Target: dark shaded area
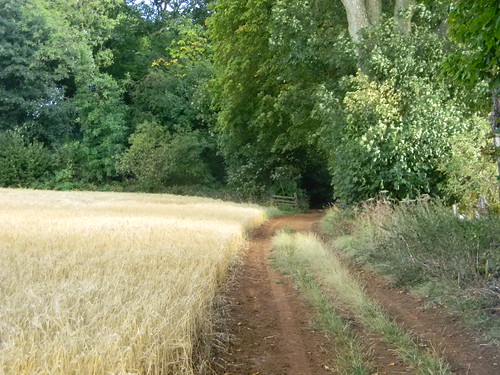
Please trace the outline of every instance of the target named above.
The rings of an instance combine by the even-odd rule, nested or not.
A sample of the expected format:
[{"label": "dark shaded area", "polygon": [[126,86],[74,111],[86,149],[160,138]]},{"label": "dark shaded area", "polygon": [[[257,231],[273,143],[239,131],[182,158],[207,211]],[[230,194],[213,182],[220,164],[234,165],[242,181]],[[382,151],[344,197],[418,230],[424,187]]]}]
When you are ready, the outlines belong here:
[{"label": "dark shaded area", "polygon": [[301,188],[305,190],[309,198],[309,206],[313,209],[320,209],[325,207],[329,204],[333,202],[333,188],[331,184],[331,177],[329,174],[326,164],[314,163],[312,164],[307,164],[301,180]]}]

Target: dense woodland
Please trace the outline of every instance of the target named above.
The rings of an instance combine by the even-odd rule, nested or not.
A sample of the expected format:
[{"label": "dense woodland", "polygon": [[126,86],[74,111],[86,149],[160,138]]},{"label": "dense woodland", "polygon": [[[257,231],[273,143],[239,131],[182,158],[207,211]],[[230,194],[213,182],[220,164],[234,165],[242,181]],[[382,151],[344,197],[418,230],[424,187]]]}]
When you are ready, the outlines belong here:
[{"label": "dense woodland", "polygon": [[384,189],[391,198],[404,199],[426,194],[469,205],[481,195],[492,201],[498,199],[496,162],[499,148],[493,146],[489,116],[499,88],[500,34],[500,12],[497,0],[191,0],[150,0],[0,0],[0,186],[58,189],[88,189],[226,195],[254,200],[274,194],[296,194],[316,206],[335,200],[350,203],[373,197]]}]

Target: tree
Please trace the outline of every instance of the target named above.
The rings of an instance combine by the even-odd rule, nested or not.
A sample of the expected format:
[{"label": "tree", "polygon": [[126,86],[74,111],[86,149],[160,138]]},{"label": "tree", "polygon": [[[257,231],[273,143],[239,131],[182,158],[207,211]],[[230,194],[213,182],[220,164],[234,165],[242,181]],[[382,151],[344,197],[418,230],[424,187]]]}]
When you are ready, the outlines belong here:
[{"label": "tree", "polygon": [[[214,91],[219,109],[217,125],[221,146],[228,168],[229,182],[249,195],[262,195],[270,192],[303,193],[305,182],[313,174],[305,175],[305,171],[311,171],[311,165],[326,165],[323,152],[319,149],[317,133],[320,124],[312,115],[318,93],[322,91],[322,84],[336,73],[332,66],[337,66],[338,57],[329,53],[336,40],[334,29],[345,26],[344,18],[331,16],[336,14],[331,8],[338,10],[337,5],[328,1],[310,2],[249,0],[244,2],[218,1],[209,22],[209,28],[214,44],[216,77]],[[329,186],[328,177],[314,173],[316,184]],[[319,172],[325,169],[316,167]]]},{"label": "tree", "polygon": [[[352,39],[357,42],[360,38],[360,32],[366,28],[376,26],[382,17],[383,0],[342,0],[342,3],[346,11],[349,28],[349,32]],[[395,0],[394,7],[394,19],[396,23],[397,31],[401,33],[407,33],[410,31],[411,23],[411,7],[415,5],[415,0]]]},{"label": "tree", "polygon": [[465,45],[469,53],[461,57],[455,56],[454,67],[459,79],[475,83],[483,79],[487,81],[492,89],[498,89],[500,86],[500,68],[499,64],[500,58],[500,8],[497,1],[493,0],[476,0],[472,2],[465,0],[450,0],[451,4],[451,11],[448,20],[448,32],[451,38]]},{"label": "tree", "polygon": [[165,191],[168,187],[185,185],[208,184],[213,181],[209,167],[204,159],[204,152],[213,147],[199,131],[185,131],[172,135],[162,126],[156,123],[144,122],[138,126],[136,131],[130,137],[131,147],[120,157],[119,168],[122,174],[129,175],[138,183],[141,190],[151,192]]},{"label": "tree", "polygon": [[[455,55],[452,59],[452,65],[451,70],[456,72],[457,79],[475,84],[482,80],[486,80],[491,88],[493,105],[490,117],[491,126],[493,134],[500,134],[500,16],[500,8],[496,0],[479,0],[472,2],[464,0],[452,0],[451,5],[452,9],[448,21],[450,36],[465,45],[469,53],[461,55]],[[499,185],[499,198],[500,196],[500,155],[497,160]]]},{"label": "tree", "polygon": [[202,129],[208,127],[200,116],[200,102],[205,94],[205,85],[212,76],[211,49],[210,45],[201,26],[194,24],[188,19],[178,19],[174,26],[175,30],[174,36],[163,48],[160,55],[150,62],[150,67],[142,78],[136,81],[130,93],[134,122],[153,121],[165,126],[171,132],[181,129]]},{"label": "tree", "polygon": [[77,119],[82,136],[81,141],[81,146],[86,156],[85,180],[95,182],[104,182],[117,176],[115,166],[117,158],[125,148],[126,143],[129,132],[126,120],[128,110],[123,101],[123,92],[114,80],[109,75],[96,73],[92,78],[91,84],[79,88],[74,99],[75,104],[79,111]]},{"label": "tree", "polygon": [[37,140],[47,144],[58,143],[68,130],[68,120],[71,116],[71,108],[65,97],[65,89],[58,81],[58,77],[53,68],[52,63],[39,57],[42,47],[50,38],[50,31],[43,18],[37,15],[30,17],[25,17],[23,11],[23,2],[11,0],[5,0],[0,3],[0,131],[13,130],[20,131],[31,140]]},{"label": "tree", "polygon": [[65,89],[66,99],[72,103],[76,116],[72,119],[66,117],[66,121],[73,120],[72,138],[78,140],[86,157],[86,164],[83,177],[86,181],[102,183],[116,176],[115,159],[124,147],[129,133],[126,121],[127,111],[123,99],[123,91],[118,85],[115,79],[101,71],[112,63],[113,55],[111,48],[107,44],[118,21],[116,11],[123,2],[119,0],[111,0],[103,2],[98,0],[79,1],[75,0],[31,0],[26,3],[23,11],[26,17],[31,18],[42,17],[47,25],[49,32],[48,38],[40,46],[37,55],[38,59],[49,62],[60,86]]},{"label": "tree", "polygon": [[40,143],[36,141],[29,141],[17,132],[11,131],[0,132],[0,186],[5,187],[11,186],[20,187],[28,187],[37,184],[40,186],[45,180],[50,178],[53,170],[54,159],[49,150]]},{"label": "tree", "polygon": [[[337,98],[326,102],[322,107],[327,109],[323,115],[324,122],[325,148],[330,150],[330,168],[337,197],[347,203],[375,196],[379,190],[388,190],[390,196],[399,199],[417,196],[421,193],[443,195],[441,188],[443,180],[447,177],[439,168],[452,154],[451,138],[468,131],[478,123],[474,115],[478,109],[475,99],[460,86],[454,85],[452,80],[441,74],[443,64],[447,57],[448,43],[434,27],[433,15],[425,8],[421,7],[413,16],[413,23],[409,34],[399,32],[395,19],[389,19],[364,30],[357,46],[357,51],[362,61],[362,68],[355,77],[346,77],[340,82],[345,91]],[[477,98],[485,94],[479,89],[470,90]]]}]

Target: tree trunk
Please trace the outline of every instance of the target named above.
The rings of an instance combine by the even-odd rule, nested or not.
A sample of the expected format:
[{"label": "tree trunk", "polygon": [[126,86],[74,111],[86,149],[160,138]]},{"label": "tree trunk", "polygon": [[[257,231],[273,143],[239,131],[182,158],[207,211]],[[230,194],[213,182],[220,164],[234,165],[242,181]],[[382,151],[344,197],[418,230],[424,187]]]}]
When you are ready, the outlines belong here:
[{"label": "tree trunk", "polygon": [[381,0],[365,0],[366,9],[368,18],[368,20],[371,26],[375,26],[379,21],[381,17],[382,13],[382,4]]},{"label": "tree trunk", "polygon": [[412,14],[408,12],[408,8],[415,5],[415,0],[396,0],[395,4],[394,13],[394,17],[396,24],[396,31],[402,34],[409,34],[411,30],[411,18]]},{"label": "tree trunk", "polygon": [[370,25],[365,0],[341,0],[346,10],[348,22],[349,33],[353,41],[359,41],[359,31],[364,28]]},{"label": "tree trunk", "polygon": [[[500,89],[493,89],[493,110],[490,116],[490,120],[493,134],[494,136],[500,133]],[[498,172],[498,176],[500,176],[500,156],[497,160]],[[496,177],[499,179],[498,185],[499,193],[499,199],[500,201],[500,177]],[[498,146],[494,140],[496,148]]]}]

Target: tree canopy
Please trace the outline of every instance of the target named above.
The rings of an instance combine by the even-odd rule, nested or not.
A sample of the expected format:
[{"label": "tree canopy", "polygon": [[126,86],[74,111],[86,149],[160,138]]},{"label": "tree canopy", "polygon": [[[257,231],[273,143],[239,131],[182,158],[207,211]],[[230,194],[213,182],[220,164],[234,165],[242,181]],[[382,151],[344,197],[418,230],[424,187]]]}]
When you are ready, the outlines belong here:
[{"label": "tree canopy", "polygon": [[468,155],[480,165],[496,154],[487,143],[488,90],[498,90],[500,16],[497,1],[429,0],[318,0],[313,2],[294,0],[156,0],[148,1],[126,0],[4,0],[0,5],[0,145],[0,185],[54,188],[106,188],[148,191],[225,192],[249,199],[277,194],[294,195],[317,206],[336,200],[350,203],[373,197],[383,190],[396,199],[412,198],[424,193],[456,201],[469,201],[470,194],[489,194],[494,177],[482,178],[483,184],[469,184],[474,167],[460,161]]}]

